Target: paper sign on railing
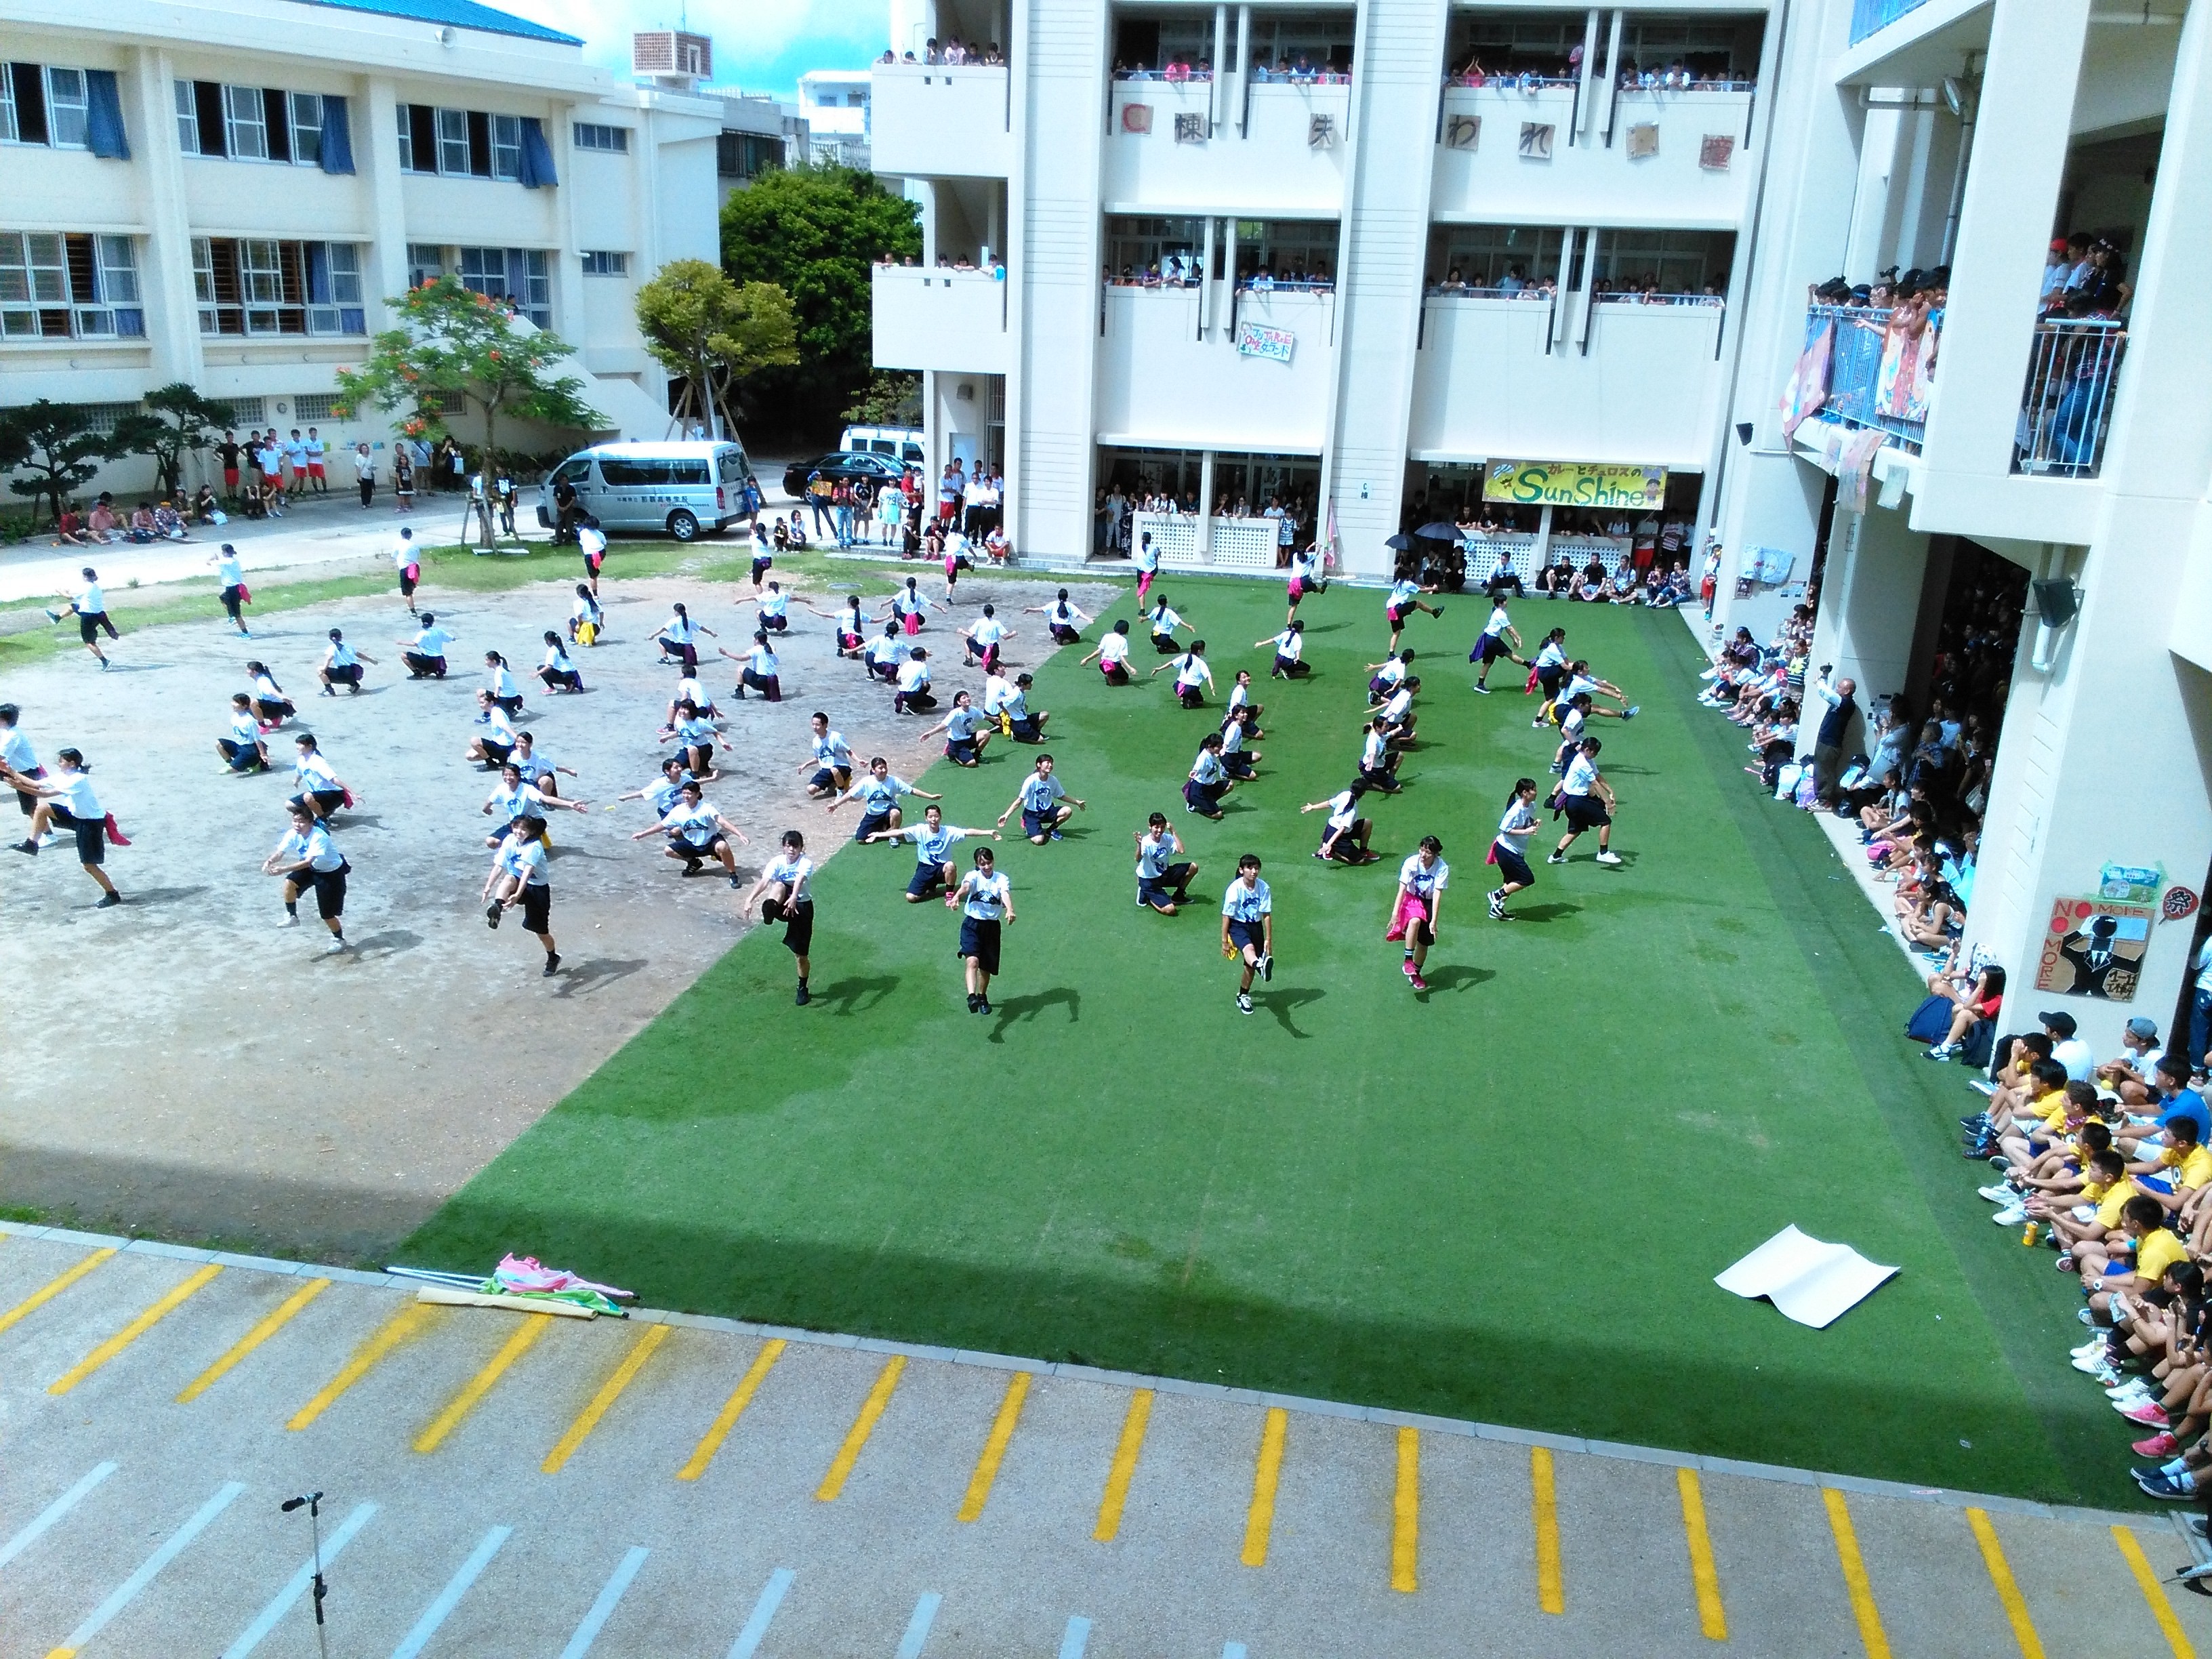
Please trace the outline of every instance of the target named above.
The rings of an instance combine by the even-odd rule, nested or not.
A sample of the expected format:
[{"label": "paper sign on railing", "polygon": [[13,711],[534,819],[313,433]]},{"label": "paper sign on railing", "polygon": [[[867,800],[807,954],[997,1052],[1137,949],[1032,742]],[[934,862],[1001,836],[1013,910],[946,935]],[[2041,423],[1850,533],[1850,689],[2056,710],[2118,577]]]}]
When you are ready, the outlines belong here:
[{"label": "paper sign on railing", "polygon": [[1289,330],[1243,322],[1239,325],[1236,348],[1241,355],[1261,357],[1285,363],[1291,362],[1295,343],[1295,335]]}]

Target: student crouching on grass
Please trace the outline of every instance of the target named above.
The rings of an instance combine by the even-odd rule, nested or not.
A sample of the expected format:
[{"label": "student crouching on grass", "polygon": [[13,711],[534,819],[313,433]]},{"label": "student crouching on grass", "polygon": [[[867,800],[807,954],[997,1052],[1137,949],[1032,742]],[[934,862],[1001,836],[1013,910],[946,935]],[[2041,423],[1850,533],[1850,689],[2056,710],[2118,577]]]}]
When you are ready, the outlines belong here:
[{"label": "student crouching on grass", "polygon": [[945,824],[941,807],[934,800],[924,809],[923,825],[875,831],[866,838],[868,842],[911,841],[916,848],[916,866],[904,891],[907,903],[924,902],[942,889],[949,890],[957,884],[959,878],[952,850],[959,841],[972,836],[983,836],[994,842],[1003,839],[998,831]]},{"label": "student crouching on grass", "polygon": [[1164,915],[1174,915],[1188,897],[1188,887],[1200,868],[1197,862],[1182,860],[1183,845],[1170,827],[1165,813],[1155,811],[1150,815],[1146,830],[1133,833],[1135,844],[1138,905]]},{"label": "student crouching on grass", "polygon": [[945,735],[944,756],[954,764],[969,769],[979,766],[983,750],[991,739],[991,723],[973,706],[971,694],[964,690],[955,694],[954,705],[945,720],[922,734],[923,740],[941,733]]},{"label": "student crouching on grass", "polygon": [[1203,639],[1194,640],[1191,648],[1171,663],[1157,665],[1148,678],[1171,667],[1174,672],[1173,689],[1178,702],[1185,709],[1204,707],[1206,690],[1212,685],[1212,677],[1205,656],[1206,642]]},{"label": "student crouching on grass", "polygon": [[1080,659],[1078,666],[1085,666],[1096,660],[1105,681],[1109,685],[1121,686],[1131,683],[1129,666],[1130,642],[1130,627],[1127,620],[1115,622],[1111,631],[1103,636],[1097,647]]},{"label": "student crouching on grass", "polygon": [[814,922],[814,908],[811,896],[811,878],[815,866],[805,854],[803,834],[794,830],[783,832],[778,854],[772,859],[741,904],[740,915],[749,916],[757,903],[764,923],[783,922],[785,928],[783,943],[794,958],[797,980],[794,1002],[802,1007],[810,1002],[811,942]]},{"label": "student crouching on grass", "polygon": [[1031,776],[1024,780],[1010,805],[996,820],[999,828],[1018,809],[1024,835],[1036,846],[1063,839],[1060,826],[1068,819],[1075,810],[1087,810],[1087,802],[1072,796],[1055,775],[1054,758],[1048,753],[1036,757]]}]

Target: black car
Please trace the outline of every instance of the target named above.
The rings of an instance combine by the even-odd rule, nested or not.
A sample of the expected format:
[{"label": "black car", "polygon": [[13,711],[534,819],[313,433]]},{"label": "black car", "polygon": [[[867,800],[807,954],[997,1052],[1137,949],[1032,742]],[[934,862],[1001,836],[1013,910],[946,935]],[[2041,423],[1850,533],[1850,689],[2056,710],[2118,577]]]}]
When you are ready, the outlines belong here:
[{"label": "black car", "polygon": [[866,482],[872,490],[885,481],[901,478],[906,468],[894,458],[859,452],[841,451],[822,455],[811,460],[794,463],[787,468],[783,480],[784,493],[794,499],[805,499],[809,477],[817,471],[830,482]]}]

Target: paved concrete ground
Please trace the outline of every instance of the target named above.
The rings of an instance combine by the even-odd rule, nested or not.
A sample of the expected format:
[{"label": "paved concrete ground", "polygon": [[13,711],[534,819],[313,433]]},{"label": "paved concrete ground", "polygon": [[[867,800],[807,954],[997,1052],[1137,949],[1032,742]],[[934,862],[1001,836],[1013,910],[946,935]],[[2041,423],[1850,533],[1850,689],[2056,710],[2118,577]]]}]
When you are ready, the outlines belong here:
[{"label": "paved concrete ground", "polygon": [[1794,1656],[2185,1655],[2212,1640],[2212,1606],[2148,1582],[2190,1556],[2169,1516],[2106,1516],[1731,1466],[1163,1382],[699,1321],[573,1322],[491,1310],[416,1310],[407,1290],[374,1277],[287,1270],[15,1228],[0,1244],[0,1650],[9,1655],[313,1654],[303,1583],[309,1528],[277,1504],[304,1488],[323,1490],[332,1653],[356,1655],[1046,1656],[1688,1656],[1717,1650]]}]

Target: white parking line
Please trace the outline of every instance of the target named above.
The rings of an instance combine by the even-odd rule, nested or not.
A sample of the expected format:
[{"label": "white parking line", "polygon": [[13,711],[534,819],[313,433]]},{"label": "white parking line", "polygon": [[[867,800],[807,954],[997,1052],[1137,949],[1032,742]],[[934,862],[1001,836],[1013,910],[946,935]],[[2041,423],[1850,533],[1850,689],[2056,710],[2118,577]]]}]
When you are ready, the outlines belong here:
[{"label": "white parking line", "polygon": [[222,1487],[71,1632],[49,1659],[69,1659],[128,1606],[132,1600],[246,1489],[243,1483],[229,1482]]},{"label": "white parking line", "polygon": [[392,1659],[416,1659],[511,1534],[514,1528],[502,1525],[492,1527],[395,1650]]},{"label": "white parking line", "polygon": [[1080,1616],[1071,1616],[1065,1629],[1059,1653],[1059,1659],[1083,1659],[1091,1626],[1090,1620]]},{"label": "white parking line", "polygon": [[[313,1554],[242,1634],[224,1652],[222,1659],[245,1659],[276,1627],[312,1585],[318,1562]],[[378,1506],[371,1501],[359,1504],[323,1542],[320,1555],[322,1565],[328,1566],[376,1512]]]},{"label": "white parking line", "polygon": [[793,1570],[781,1567],[773,1573],[757,1599],[747,1621],[727,1655],[727,1659],[751,1659],[759,1647],[781,1603],[796,1577]]},{"label": "white parking line", "polygon": [[116,1463],[106,1461],[95,1467],[0,1547],[0,1565],[4,1565],[22,1552],[65,1516],[79,1502],[118,1468]]},{"label": "white parking line", "polygon": [[896,1655],[896,1659],[920,1659],[942,1598],[939,1593],[928,1592],[920,1596]]},{"label": "white parking line", "polygon": [[644,1546],[629,1548],[561,1653],[560,1659],[583,1659],[650,1553]]}]

